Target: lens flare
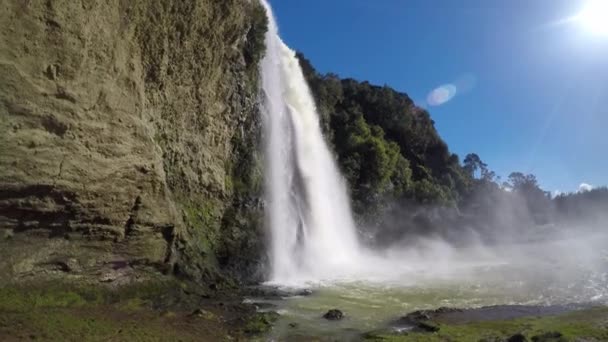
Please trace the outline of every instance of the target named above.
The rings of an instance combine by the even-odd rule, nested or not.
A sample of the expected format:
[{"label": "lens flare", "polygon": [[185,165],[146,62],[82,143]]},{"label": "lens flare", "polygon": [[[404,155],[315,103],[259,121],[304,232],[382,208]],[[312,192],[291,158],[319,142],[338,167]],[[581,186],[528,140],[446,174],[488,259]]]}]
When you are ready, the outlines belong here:
[{"label": "lens flare", "polygon": [[427,103],[431,106],[439,106],[444,104],[448,102],[453,99],[457,92],[457,87],[452,84],[445,84],[431,91],[427,98]]},{"label": "lens flare", "polygon": [[432,90],[427,96],[426,103],[430,106],[441,106],[452,100],[457,95],[463,95],[472,91],[477,86],[477,77],[472,73],[464,73],[455,80],[449,83],[444,84]]}]

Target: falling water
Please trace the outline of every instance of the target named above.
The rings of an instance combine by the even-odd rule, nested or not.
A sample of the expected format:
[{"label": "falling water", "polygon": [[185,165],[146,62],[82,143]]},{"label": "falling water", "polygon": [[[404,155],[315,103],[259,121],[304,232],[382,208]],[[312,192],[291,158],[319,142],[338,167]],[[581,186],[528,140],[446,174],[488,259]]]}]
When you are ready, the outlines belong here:
[{"label": "falling water", "polygon": [[317,110],[295,52],[285,45],[278,34],[278,28],[269,4],[263,0],[268,15],[269,27],[266,37],[267,50],[261,66],[263,93],[264,126],[266,139],[266,164],[267,220],[271,235],[271,281],[286,284],[296,282],[334,278],[354,263],[359,250],[355,227],[352,217],[345,185],[321,132]]}]

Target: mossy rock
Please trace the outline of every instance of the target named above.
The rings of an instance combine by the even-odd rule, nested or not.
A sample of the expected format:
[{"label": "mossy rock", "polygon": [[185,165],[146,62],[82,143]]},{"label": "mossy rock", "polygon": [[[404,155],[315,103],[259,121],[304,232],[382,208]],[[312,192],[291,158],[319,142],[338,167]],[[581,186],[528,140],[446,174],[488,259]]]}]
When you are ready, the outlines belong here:
[{"label": "mossy rock", "polygon": [[272,329],[273,325],[278,319],[281,316],[275,312],[261,312],[257,313],[250,318],[246,324],[244,330],[245,333],[251,335],[258,335],[263,334],[268,332]]}]

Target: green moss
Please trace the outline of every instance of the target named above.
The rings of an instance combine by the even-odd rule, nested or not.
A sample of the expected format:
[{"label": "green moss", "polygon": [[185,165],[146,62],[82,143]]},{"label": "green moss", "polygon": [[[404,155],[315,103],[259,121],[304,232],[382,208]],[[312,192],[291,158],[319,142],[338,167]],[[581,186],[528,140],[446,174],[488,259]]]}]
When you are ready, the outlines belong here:
[{"label": "green moss", "polygon": [[13,288],[0,288],[0,310],[11,311],[22,311],[47,307],[75,307],[82,306],[88,302],[82,295],[70,289],[60,289],[52,287],[48,288],[23,289]]},{"label": "green moss", "polygon": [[161,324],[161,319],[151,317],[139,320],[117,316],[114,312],[107,312],[75,311],[68,309],[47,309],[23,313],[11,313],[0,315],[0,338],[26,336],[30,339],[38,339],[48,341],[153,341],[196,341],[196,337],[178,329]]},{"label": "green moss", "polygon": [[139,308],[152,301],[160,301],[164,295],[182,290],[182,283],[176,280],[155,280],[114,288],[108,288],[93,284],[79,284],[63,282],[48,282],[32,284],[23,284],[0,287],[0,311],[25,312],[42,308],[78,308],[102,305],[114,305],[127,309]]},{"label": "green moss", "polygon": [[154,311],[151,307],[161,307],[191,302],[191,297],[186,297],[184,289],[190,289],[193,285],[174,280],[158,280],[114,288],[105,288],[95,284],[51,283],[23,284],[0,287],[0,340],[11,340],[20,338],[56,341],[108,341],[171,341],[175,340],[196,341],[200,335],[206,332],[205,324],[212,324],[214,336],[210,340],[223,340],[227,334],[220,325],[220,321],[209,315],[200,317],[195,321],[188,320],[189,309],[181,313],[164,314]]},{"label": "green moss", "polygon": [[251,335],[256,335],[266,333],[270,331],[274,323],[279,318],[279,314],[275,312],[266,312],[262,313],[258,313],[251,317],[247,323],[245,327],[244,332]]},{"label": "green moss", "polygon": [[198,245],[204,253],[211,255],[217,246],[223,208],[223,204],[219,200],[213,199],[202,200],[198,203],[190,202],[184,206],[184,211],[186,224],[190,227],[193,234],[196,235]]},{"label": "green moss", "polygon": [[564,340],[585,339],[601,341],[608,340],[608,308],[603,307],[579,311],[563,315],[550,317],[529,317],[511,320],[480,322],[460,325],[450,325],[446,324],[440,325],[440,331],[432,334],[418,333],[412,333],[397,336],[389,333],[382,334],[378,332],[370,333],[364,336],[369,340],[398,341],[408,342],[413,341],[496,341],[501,341],[520,332],[529,340],[550,332],[558,332],[562,335]]}]

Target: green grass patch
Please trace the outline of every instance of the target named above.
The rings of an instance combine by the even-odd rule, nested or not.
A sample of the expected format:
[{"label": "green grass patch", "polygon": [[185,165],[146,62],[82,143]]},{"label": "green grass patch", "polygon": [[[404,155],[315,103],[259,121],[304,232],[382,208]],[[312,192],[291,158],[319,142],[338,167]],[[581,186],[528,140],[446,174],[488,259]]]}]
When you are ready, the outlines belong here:
[{"label": "green grass patch", "polygon": [[58,282],[48,282],[33,284],[8,285],[0,288],[0,311],[11,312],[25,312],[41,308],[72,308],[102,305],[115,305],[130,310],[143,306],[155,300],[158,301],[171,293],[179,292],[186,285],[176,280],[158,280],[123,286],[116,288],[108,288],[97,285],[81,284]]},{"label": "green grass patch", "polygon": [[[92,284],[54,283],[23,284],[0,287],[0,341],[10,340],[78,341],[199,341],[203,336],[207,340],[220,341],[225,340],[229,333],[218,319],[210,313],[199,317],[190,317],[191,309],[182,308],[179,303],[186,303],[192,299],[183,291],[193,285],[174,280],[160,280],[156,281],[113,288],[107,288]],[[159,309],[160,307],[176,309],[176,312]]]},{"label": "green grass patch", "polygon": [[530,341],[537,336],[553,332],[559,332],[562,336],[562,340],[567,341],[582,339],[594,341],[608,341],[608,307],[592,308],[557,316],[543,317],[529,317],[510,320],[479,322],[466,324],[452,325],[444,324],[440,325],[440,331],[436,333],[411,333],[399,335],[376,333],[367,335],[367,340],[412,342],[417,341],[441,342],[446,341],[503,341],[516,334],[521,333]]},{"label": "green grass patch", "polygon": [[47,341],[175,341],[179,340],[186,341],[192,341],[197,340],[192,336],[175,328],[163,326],[161,318],[151,317],[131,318],[119,316],[112,312],[66,309],[47,309],[35,311],[5,314],[0,315],[0,339],[9,337],[16,338],[22,337]]}]

